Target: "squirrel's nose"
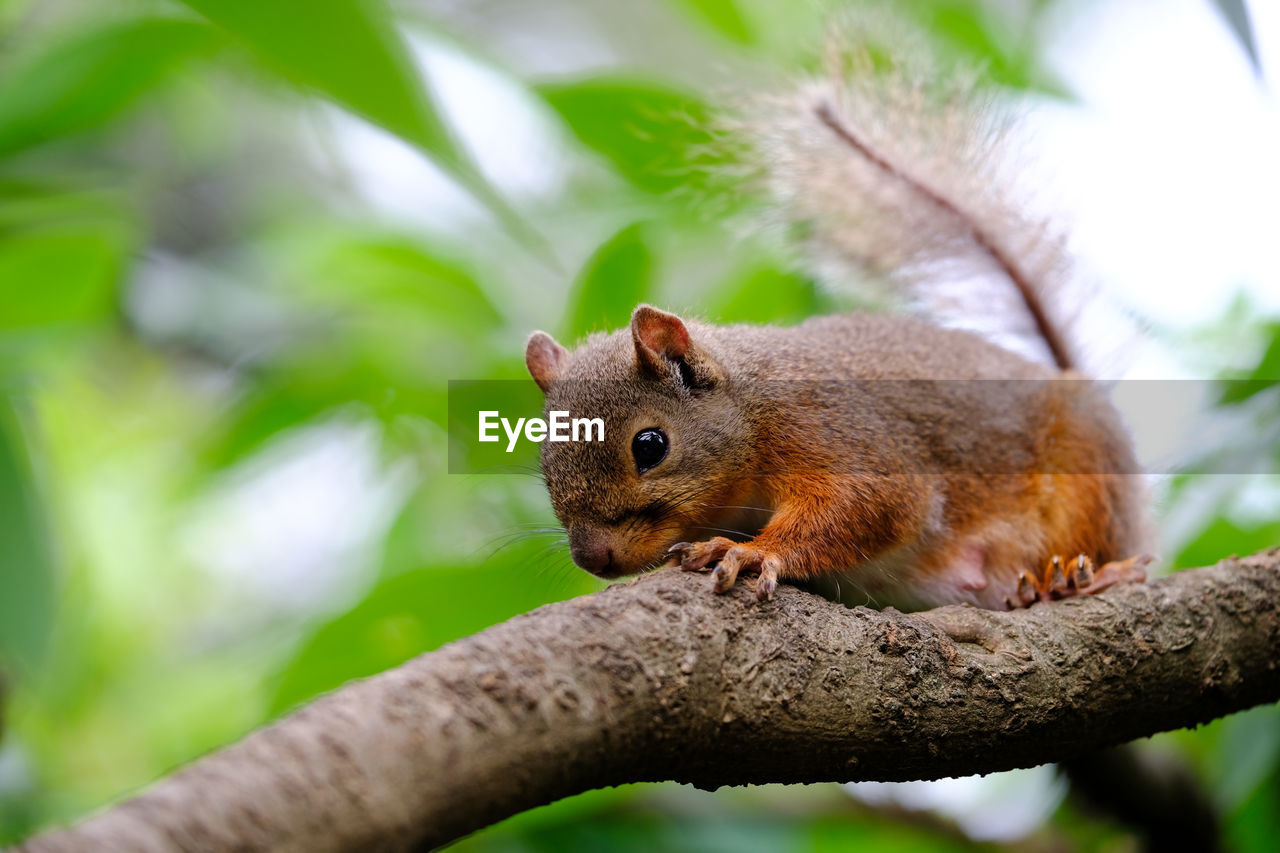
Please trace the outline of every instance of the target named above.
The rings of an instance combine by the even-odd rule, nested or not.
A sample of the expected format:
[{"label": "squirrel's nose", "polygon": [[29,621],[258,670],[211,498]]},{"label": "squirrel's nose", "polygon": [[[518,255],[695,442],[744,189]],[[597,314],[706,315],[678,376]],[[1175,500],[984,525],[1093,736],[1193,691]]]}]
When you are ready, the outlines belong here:
[{"label": "squirrel's nose", "polygon": [[598,573],[606,569],[613,563],[614,555],[613,550],[602,537],[585,537],[580,541],[571,542],[571,555],[575,563],[582,568],[593,573]]}]

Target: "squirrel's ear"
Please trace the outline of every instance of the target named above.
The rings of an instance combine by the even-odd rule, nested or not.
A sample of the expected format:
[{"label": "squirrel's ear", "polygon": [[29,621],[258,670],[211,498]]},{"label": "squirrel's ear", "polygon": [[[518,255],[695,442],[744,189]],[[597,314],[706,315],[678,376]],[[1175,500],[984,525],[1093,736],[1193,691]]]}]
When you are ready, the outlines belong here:
[{"label": "squirrel's ear", "polygon": [[526,365],[533,379],[545,394],[559,375],[569,355],[568,350],[560,344],[550,335],[542,331],[535,331],[529,338],[526,348]]},{"label": "squirrel's ear", "polygon": [[638,362],[642,370],[656,377],[670,376],[674,365],[682,383],[689,387],[705,386],[714,381],[716,374],[714,367],[692,340],[684,322],[675,315],[642,303],[632,314],[631,329]]},{"label": "squirrel's ear", "polygon": [[655,308],[643,303],[634,310],[631,321],[631,330],[638,356],[644,365],[657,367],[665,373],[666,367],[664,362],[685,359],[691,344],[687,328],[678,316]]}]

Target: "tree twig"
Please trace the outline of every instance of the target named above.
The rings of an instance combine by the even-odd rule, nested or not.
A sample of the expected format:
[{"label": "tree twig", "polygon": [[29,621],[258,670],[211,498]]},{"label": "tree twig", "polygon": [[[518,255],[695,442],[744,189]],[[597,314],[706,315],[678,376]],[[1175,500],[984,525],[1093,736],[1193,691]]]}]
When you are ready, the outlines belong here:
[{"label": "tree twig", "polygon": [[50,832],[18,847],[30,853],[94,849],[165,850],[393,850],[436,846],[531,807],[597,786],[672,778],[705,787],[751,783],[921,779],[982,773],[1041,764],[1280,699],[1280,554],[1280,549],[1151,582],[1011,613],[952,607],[914,614],[844,607],[787,586],[771,602],[758,603],[743,584],[726,596],[711,595],[706,577],[666,570],[584,597],[544,607],[334,692],[72,828]]}]

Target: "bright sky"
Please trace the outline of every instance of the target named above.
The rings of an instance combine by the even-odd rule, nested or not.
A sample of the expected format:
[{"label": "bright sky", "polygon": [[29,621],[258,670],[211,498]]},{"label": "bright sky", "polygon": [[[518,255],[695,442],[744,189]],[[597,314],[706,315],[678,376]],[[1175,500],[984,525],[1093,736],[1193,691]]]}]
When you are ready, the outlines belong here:
[{"label": "bright sky", "polygon": [[1045,115],[1043,139],[1062,199],[1068,203],[1074,244],[1111,290],[1156,323],[1177,327],[1195,326],[1221,314],[1237,289],[1244,289],[1271,314],[1280,313],[1280,125],[1275,92],[1280,73],[1280,5],[1268,0],[1250,3],[1265,79],[1260,79],[1209,0],[1111,0],[1093,5],[1051,40],[1049,62],[1081,97],[1081,108],[1059,107]]}]

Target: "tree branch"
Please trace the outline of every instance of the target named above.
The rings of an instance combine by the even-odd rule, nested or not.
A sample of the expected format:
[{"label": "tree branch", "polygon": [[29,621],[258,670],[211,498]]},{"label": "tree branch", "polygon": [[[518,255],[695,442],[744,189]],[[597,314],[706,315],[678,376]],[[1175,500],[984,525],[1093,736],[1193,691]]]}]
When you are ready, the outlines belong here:
[{"label": "tree branch", "polygon": [[586,789],[635,781],[678,780],[706,787],[749,783],[920,779],[983,773],[1041,764],[1280,699],[1280,553],[1279,549],[1148,583],[1010,613],[951,607],[915,614],[844,607],[788,586],[772,602],[759,603],[741,586],[723,597],[710,594],[706,577],[666,570],[577,599],[549,605],[334,692],[73,828],[34,838],[19,850],[390,850],[439,845],[518,812]]}]

